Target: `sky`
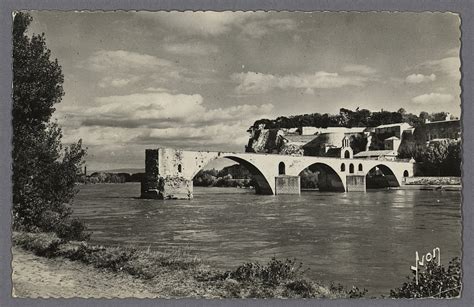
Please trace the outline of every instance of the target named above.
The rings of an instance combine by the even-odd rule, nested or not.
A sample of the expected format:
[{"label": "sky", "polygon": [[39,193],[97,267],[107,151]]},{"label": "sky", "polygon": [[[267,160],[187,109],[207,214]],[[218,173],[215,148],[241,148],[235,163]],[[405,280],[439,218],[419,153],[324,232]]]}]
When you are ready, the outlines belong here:
[{"label": "sky", "polygon": [[46,44],[63,69],[65,97],[56,107],[54,117],[63,128],[63,143],[72,143],[81,138],[88,151],[86,162],[89,170],[105,170],[127,168],[144,168],[144,152],[146,148],[170,147],[190,150],[243,151],[249,136],[246,131],[257,119],[317,112],[337,114],[341,108],[397,111],[400,107],[412,113],[445,111],[460,117],[460,18],[452,13],[259,12],[81,12],[37,11],[31,13],[33,20],[28,33],[45,33]]}]

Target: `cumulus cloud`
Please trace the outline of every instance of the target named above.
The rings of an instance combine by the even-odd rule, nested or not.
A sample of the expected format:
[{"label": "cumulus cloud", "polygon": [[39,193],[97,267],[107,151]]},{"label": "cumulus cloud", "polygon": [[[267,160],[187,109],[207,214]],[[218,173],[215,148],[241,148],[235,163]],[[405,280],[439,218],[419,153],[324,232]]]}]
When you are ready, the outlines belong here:
[{"label": "cumulus cloud", "polygon": [[103,88],[112,87],[121,87],[126,86],[130,84],[132,84],[138,81],[140,77],[136,76],[132,76],[128,77],[117,78],[111,77],[105,77],[101,80],[99,81],[98,85]]},{"label": "cumulus cloud", "polygon": [[166,88],[162,87],[149,87],[144,89],[146,90],[144,91],[151,92],[172,92],[172,91]]},{"label": "cumulus cloud", "polygon": [[157,82],[166,82],[170,80],[177,80],[187,73],[187,70],[170,61],[151,55],[122,50],[100,50],[95,52],[78,66],[92,71],[102,78],[98,81],[98,86],[103,88],[112,87],[122,87],[133,84],[142,79],[152,79]]},{"label": "cumulus cloud", "polygon": [[425,82],[435,81],[436,79],[436,75],[434,74],[427,75],[419,74],[412,74],[408,76],[407,76],[405,80],[407,83],[416,84],[422,83]]},{"label": "cumulus cloud", "polygon": [[137,93],[128,95],[100,97],[96,99],[96,106],[83,110],[82,114],[88,119],[84,124],[94,123],[94,125],[119,126],[122,122],[125,126],[131,123],[139,123],[143,126],[151,125],[152,126],[156,123],[164,123],[169,126],[170,123],[190,125],[201,125],[207,123],[233,121],[245,119],[250,116],[252,117],[268,113],[272,108],[272,104],[256,105],[239,105],[226,108],[221,108],[209,109],[204,106],[202,96],[198,94],[191,95],[183,94],[173,94],[165,92],[150,92],[146,93]]},{"label": "cumulus cloud", "polygon": [[216,53],[219,51],[219,48],[215,45],[203,43],[204,42],[194,41],[196,42],[176,43],[168,43],[164,45],[164,49],[168,52],[174,54],[184,56],[203,56]]},{"label": "cumulus cloud", "polygon": [[287,18],[275,18],[274,15],[263,12],[215,12],[211,11],[201,12],[193,12],[187,11],[185,12],[139,12],[137,16],[158,21],[161,25],[179,32],[193,35],[194,34],[205,36],[216,36],[229,33],[233,29],[238,31],[244,37],[255,38],[259,38],[271,32],[291,31],[296,29],[297,24],[293,19]]},{"label": "cumulus cloud", "polygon": [[173,66],[173,63],[167,60],[156,57],[151,55],[122,50],[100,50],[93,53],[83,64],[83,66],[93,71],[100,72],[107,72],[111,69],[123,71],[140,70],[146,69],[147,70],[152,70],[158,68],[169,67]]},{"label": "cumulus cloud", "polygon": [[163,146],[176,146],[183,147],[183,145],[189,148],[204,148],[210,145],[217,147],[228,147],[229,145],[238,146],[243,146],[248,140],[248,136],[245,132],[249,125],[244,121],[239,121],[239,122],[228,124],[216,124],[199,127],[176,127],[157,129],[147,129],[135,137],[132,141],[139,144],[159,144]]},{"label": "cumulus cloud", "polygon": [[87,145],[148,144],[158,144],[162,146],[181,146],[185,143],[189,148],[207,145],[231,147],[242,146],[246,143],[248,136],[245,129],[257,119],[268,116],[274,106],[270,104],[256,105],[236,105],[224,108],[209,108],[205,106],[201,95],[172,94],[168,92],[156,91],[145,92],[119,96],[119,95],[95,98],[96,106],[84,110],[74,109],[63,110],[63,112],[74,113],[76,118],[81,118],[80,124],[70,128],[64,140],[83,138]]},{"label": "cumulus cloud", "polygon": [[330,73],[328,72],[320,71],[313,74],[282,75],[265,74],[253,72],[235,73],[231,75],[231,79],[235,82],[239,83],[235,89],[236,93],[254,94],[265,93],[273,89],[305,89],[309,92],[309,89],[319,89],[338,88],[346,86],[364,86],[368,79],[368,78],[361,76],[348,75],[344,76],[337,73]]},{"label": "cumulus cloud", "polygon": [[451,48],[453,49],[449,49],[446,53],[446,55],[451,56],[455,56],[459,57],[460,53],[460,48]]},{"label": "cumulus cloud", "polygon": [[451,77],[455,78],[460,79],[461,76],[460,69],[461,64],[460,59],[457,55],[456,57],[448,57],[437,60],[433,60],[422,63],[420,67],[428,69],[446,74]]},{"label": "cumulus cloud", "polygon": [[415,97],[411,99],[412,102],[418,104],[430,105],[433,104],[442,104],[452,102],[454,99],[453,95],[448,94],[434,93],[431,93],[427,94],[423,94]]},{"label": "cumulus cloud", "polygon": [[146,18],[155,20],[167,27],[191,34],[201,34],[207,36],[213,36],[222,34],[229,31],[233,26],[241,24],[250,17],[260,15],[259,13],[247,12],[212,12],[214,11],[198,12],[187,11],[185,12],[139,12],[138,15]]},{"label": "cumulus cloud", "polygon": [[296,22],[294,20],[285,18],[279,19],[265,19],[261,20],[253,21],[246,23],[242,26],[242,34],[249,37],[254,38],[260,38],[269,33],[274,32],[281,32],[295,30],[297,26]]},{"label": "cumulus cloud", "polygon": [[376,70],[373,68],[366,65],[358,65],[352,64],[354,65],[346,65],[343,69],[343,71],[348,72],[352,72],[361,74],[366,75],[370,75],[376,73]]}]

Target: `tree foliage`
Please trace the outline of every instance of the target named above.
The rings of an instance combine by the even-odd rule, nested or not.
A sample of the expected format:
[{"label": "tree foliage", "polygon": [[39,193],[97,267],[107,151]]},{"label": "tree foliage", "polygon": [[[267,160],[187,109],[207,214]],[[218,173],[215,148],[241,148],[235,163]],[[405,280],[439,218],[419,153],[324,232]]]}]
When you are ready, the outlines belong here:
[{"label": "tree foliage", "polygon": [[371,112],[370,110],[357,108],[355,111],[349,109],[341,108],[338,114],[332,115],[327,113],[323,114],[317,113],[290,116],[288,117],[282,116],[275,119],[260,119],[254,122],[252,128],[257,128],[262,124],[266,129],[279,128],[295,128],[307,126],[323,128],[330,127],[374,127],[385,124],[389,124],[405,122],[415,127],[419,126],[427,120],[434,121],[444,120],[447,114],[443,112],[430,114],[423,111],[419,115],[408,113],[402,108],[396,112],[384,111]]},{"label": "tree foliage", "polygon": [[68,205],[72,200],[76,192],[75,185],[85,152],[81,140],[69,146],[65,146],[61,143],[62,133],[57,123],[51,120],[52,115],[55,110],[54,105],[60,102],[64,93],[62,84],[64,79],[58,60],[51,60],[51,53],[46,44],[44,34],[28,36],[27,29],[32,20],[31,16],[20,12],[15,15],[13,25],[13,106],[12,115],[13,137],[13,166],[13,219],[14,227],[27,230],[56,230],[68,223],[73,224],[77,222],[70,219],[71,210]]},{"label": "tree foliage", "polygon": [[420,167],[423,173],[428,175],[445,176],[461,176],[461,161],[462,157],[461,146],[461,142],[454,140],[445,140],[443,141],[435,142],[431,143],[427,146],[417,146],[417,149],[415,153],[415,157],[416,161],[421,163]]},{"label": "tree foliage", "polygon": [[408,281],[404,283],[401,287],[390,291],[390,297],[395,298],[451,298],[460,296],[462,282],[461,277],[461,263],[459,258],[454,258],[449,263],[447,268],[442,265],[438,266],[435,262],[428,262],[426,269],[419,273],[419,280],[417,285],[415,277],[409,278],[408,276]]}]

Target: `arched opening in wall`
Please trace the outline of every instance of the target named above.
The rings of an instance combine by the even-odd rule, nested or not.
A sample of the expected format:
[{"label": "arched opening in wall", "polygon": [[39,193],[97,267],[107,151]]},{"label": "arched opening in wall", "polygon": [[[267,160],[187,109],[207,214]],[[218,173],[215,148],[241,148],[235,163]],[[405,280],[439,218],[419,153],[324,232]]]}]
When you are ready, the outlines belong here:
[{"label": "arched opening in wall", "polygon": [[342,163],[340,168],[341,172],[345,172],[345,165],[346,164]]},{"label": "arched opening in wall", "polygon": [[349,159],[350,158],[350,154],[349,150],[346,150],[344,153],[344,158]]},{"label": "arched opening in wall", "polygon": [[222,156],[209,162],[205,165],[200,166],[200,170],[195,172],[195,173],[192,177],[193,185],[196,187],[237,187],[255,189],[257,194],[266,194],[270,195],[274,194],[272,188],[267,180],[259,169],[251,163],[238,157],[226,156]]},{"label": "arched opening in wall", "polygon": [[408,177],[409,175],[409,173],[406,169],[403,173],[403,177]]},{"label": "arched opening in wall", "polygon": [[[309,166],[299,173],[300,179],[300,186],[302,191],[313,191],[317,190],[322,191],[327,191],[344,192],[345,190],[342,180],[336,171],[331,167],[326,164],[322,163],[316,163]],[[345,165],[341,163],[341,172],[344,167],[345,170]]]},{"label": "arched opening in wall", "polygon": [[178,166],[178,172],[181,173],[182,173],[182,166],[180,163]]},{"label": "arched opening in wall", "polygon": [[351,163],[349,166],[349,173],[353,174],[354,172],[354,165]]},{"label": "arched opening in wall", "polygon": [[284,162],[280,162],[278,168],[278,174],[281,175],[285,175],[285,164]]},{"label": "arched opening in wall", "polygon": [[363,171],[363,165],[360,163],[358,166],[358,171]]},{"label": "arched opening in wall", "polygon": [[391,169],[383,164],[380,164],[370,169],[366,176],[366,185],[367,189],[376,189],[392,187],[398,187],[401,185]]}]

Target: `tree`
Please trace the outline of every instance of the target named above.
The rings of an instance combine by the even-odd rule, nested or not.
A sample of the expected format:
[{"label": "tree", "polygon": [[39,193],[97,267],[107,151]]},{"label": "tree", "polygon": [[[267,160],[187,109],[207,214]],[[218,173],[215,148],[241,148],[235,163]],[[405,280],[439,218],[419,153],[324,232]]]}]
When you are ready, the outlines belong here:
[{"label": "tree", "polygon": [[422,162],[427,169],[431,170],[435,175],[440,176],[442,173],[443,164],[445,163],[448,157],[449,151],[449,142],[445,141],[435,142],[430,144],[427,147],[423,148],[416,160]]},{"label": "tree", "polygon": [[30,15],[23,13],[17,13],[14,18],[13,29],[13,106],[12,114],[13,136],[12,142],[13,146],[12,156],[13,160],[13,228],[26,230],[59,231],[65,235],[65,223],[77,228],[78,222],[70,218],[71,210],[69,206],[76,192],[75,185],[79,175],[85,151],[82,147],[82,141],[68,146],[63,146],[61,142],[62,132],[57,123],[50,120],[54,110],[54,105],[60,102],[64,93],[62,85],[64,80],[60,66],[57,60],[50,60],[51,52],[46,46],[44,34],[28,37],[26,33],[28,27],[32,20]]}]

